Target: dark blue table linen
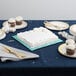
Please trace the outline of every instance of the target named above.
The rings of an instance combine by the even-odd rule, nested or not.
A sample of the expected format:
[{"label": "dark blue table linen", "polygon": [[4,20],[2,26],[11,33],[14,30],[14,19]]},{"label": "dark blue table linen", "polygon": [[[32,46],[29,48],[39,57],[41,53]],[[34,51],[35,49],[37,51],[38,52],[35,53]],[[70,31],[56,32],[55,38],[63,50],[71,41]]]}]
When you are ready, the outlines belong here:
[{"label": "dark blue table linen", "polygon": [[[31,59],[28,60],[24,60],[15,62],[11,61],[12,62],[8,61],[4,63],[0,61],[0,68],[41,68],[39,67],[43,68],[47,67],[45,68],[63,68],[72,67],[76,67],[76,59],[74,59],[66,57],[63,56],[58,53],[58,46],[63,43],[64,43],[65,39],[60,36],[59,36],[63,41],[63,42],[55,44],[56,45],[53,45],[39,49],[33,52],[34,53],[38,54],[39,56],[40,54],[40,58],[36,59],[29,60]],[[22,49],[27,51],[31,51],[25,47],[21,44],[12,38],[12,36],[17,34],[18,33],[22,31],[25,31],[33,29],[34,27],[38,27],[43,26],[44,28],[44,24],[42,23],[46,20],[27,20],[28,24],[28,27],[23,29],[20,29],[13,33],[8,33],[5,39],[1,40],[0,39],[0,43],[3,43],[11,46],[17,48]],[[75,24],[76,22],[75,20],[61,20],[65,22],[66,22],[70,25]],[[0,20],[0,29],[2,27],[2,23],[6,20]],[[53,32],[58,35],[57,33],[59,32],[57,31],[53,31]],[[14,42],[9,42],[9,40],[14,40]],[[66,30],[67,32],[70,30]]]}]

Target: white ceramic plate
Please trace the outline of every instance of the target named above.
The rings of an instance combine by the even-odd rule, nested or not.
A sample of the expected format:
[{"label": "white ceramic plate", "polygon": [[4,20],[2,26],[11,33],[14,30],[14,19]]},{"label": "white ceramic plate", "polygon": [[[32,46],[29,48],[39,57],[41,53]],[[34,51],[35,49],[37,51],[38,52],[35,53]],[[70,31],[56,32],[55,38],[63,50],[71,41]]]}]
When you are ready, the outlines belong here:
[{"label": "white ceramic plate", "polygon": [[64,43],[65,44],[61,44],[58,49],[58,52],[62,55],[67,56],[65,57],[76,58],[76,50],[74,54],[75,55],[67,55],[66,52],[66,44]]},{"label": "white ceramic plate", "polygon": [[65,30],[69,28],[69,24],[65,22],[57,21],[49,21],[51,22],[45,21],[47,22],[44,22],[45,27],[52,30]]},{"label": "white ceramic plate", "polygon": [[9,47],[9,48],[18,52],[21,52],[25,54],[25,58],[23,59],[27,59],[38,58],[40,56],[38,55],[24,50],[22,50],[8,46],[1,43],[0,44],[0,57],[5,60],[5,59],[10,60],[16,61],[21,59],[18,58],[18,57],[13,54],[5,52],[3,49],[5,49],[1,46],[4,46]]},{"label": "white ceramic plate", "polygon": [[[23,21],[21,25],[17,25],[16,24],[15,29],[21,29],[27,27],[27,22]],[[9,27],[8,21],[5,21],[3,24],[3,26],[6,26],[6,23]]]},{"label": "white ceramic plate", "polygon": [[[0,36],[0,40],[4,39],[6,36],[6,34],[3,30],[2,32],[2,36]],[[0,28],[0,30],[1,30],[1,29]]]}]

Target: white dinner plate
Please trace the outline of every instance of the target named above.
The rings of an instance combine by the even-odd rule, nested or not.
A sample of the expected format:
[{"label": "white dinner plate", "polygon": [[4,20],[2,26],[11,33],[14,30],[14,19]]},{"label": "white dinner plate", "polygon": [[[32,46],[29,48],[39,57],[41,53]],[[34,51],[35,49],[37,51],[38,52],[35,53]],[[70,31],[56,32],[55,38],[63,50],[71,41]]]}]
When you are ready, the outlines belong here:
[{"label": "white dinner plate", "polygon": [[53,30],[65,30],[69,28],[69,24],[65,22],[59,21],[49,21],[51,22],[45,21],[44,24],[46,28]]},{"label": "white dinner plate", "polygon": [[61,44],[58,48],[58,52],[62,55],[67,56],[65,57],[76,58],[76,50],[75,53],[72,55],[67,55],[66,52],[66,44],[64,43],[65,44]]}]

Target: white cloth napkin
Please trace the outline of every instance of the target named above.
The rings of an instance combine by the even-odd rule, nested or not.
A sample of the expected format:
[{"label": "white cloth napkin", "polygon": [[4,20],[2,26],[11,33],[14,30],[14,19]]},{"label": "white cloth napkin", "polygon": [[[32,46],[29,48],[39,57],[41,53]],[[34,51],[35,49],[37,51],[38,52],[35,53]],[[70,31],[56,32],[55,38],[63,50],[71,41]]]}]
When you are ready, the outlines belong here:
[{"label": "white cloth napkin", "polygon": [[[0,58],[2,62],[6,61],[7,60],[18,61],[24,59],[39,58],[38,57],[40,56],[38,55],[24,50],[22,50],[8,46],[4,44],[0,43]],[[16,56],[15,54],[4,51],[7,50],[2,46],[8,47],[13,50],[20,53],[23,53],[25,57],[21,59]]]}]

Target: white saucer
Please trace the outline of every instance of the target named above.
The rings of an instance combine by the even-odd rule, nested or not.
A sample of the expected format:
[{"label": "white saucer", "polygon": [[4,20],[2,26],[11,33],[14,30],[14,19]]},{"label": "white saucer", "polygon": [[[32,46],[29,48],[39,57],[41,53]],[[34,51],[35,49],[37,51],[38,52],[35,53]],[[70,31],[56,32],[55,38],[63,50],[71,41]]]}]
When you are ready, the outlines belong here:
[{"label": "white saucer", "polygon": [[17,29],[21,29],[27,27],[27,22],[23,21],[21,25],[16,25],[15,29],[16,28]]},{"label": "white saucer", "polygon": [[[23,21],[21,25],[17,25],[16,24],[15,29],[21,29],[27,27],[27,22]],[[7,24],[9,26],[8,20],[7,22],[6,20],[3,24],[4,28],[6,25]]]},{"label": "white saucer", "polygon": [[65,57],[76,58],[76,50],[74,54],[75,55],[67,55],[66,52],[66,44],[64,43],[65,44],[61,44],[58,48],[58,52],[62,55],[67,56]]},{"label": "white saucer", "polygon": [[2,32],[2,37],[1,35],[0,40],[4,39],[6,36],[6,34],[3,30]]},{"label": "white saucer", "polygon": [[65,22],[59,21],[49,21],[51,22],[45,21],[47,22],[44,22],[45,27],[52,30],[65,30],[69,28],[69,24]]},{"label": "white saucer", "polygon": [[71,26],[70,27],[69,31],[72,35],[76,36],[76,24],[75,24]]}]

